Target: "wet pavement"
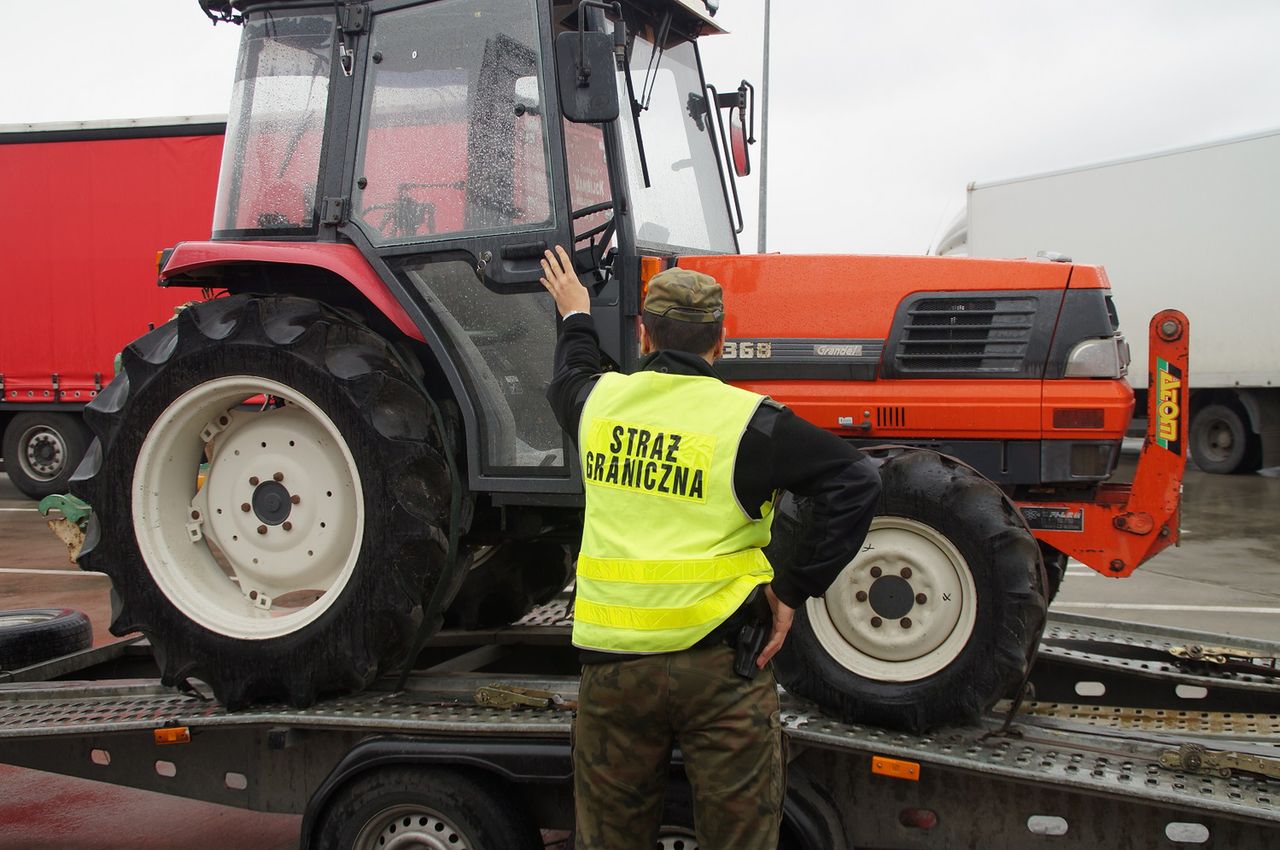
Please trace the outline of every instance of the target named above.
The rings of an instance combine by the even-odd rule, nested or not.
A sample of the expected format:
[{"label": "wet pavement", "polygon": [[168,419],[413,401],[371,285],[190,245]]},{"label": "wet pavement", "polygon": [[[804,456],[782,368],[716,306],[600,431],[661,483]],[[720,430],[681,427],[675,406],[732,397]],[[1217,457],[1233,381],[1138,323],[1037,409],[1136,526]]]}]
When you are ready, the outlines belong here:
[{"label": "wet pavement", "polygon": [[1261,474],[1238,476],[1209,475],[1191,468],[1185,473],[1181,546],[1163,551],[1125,580],[1105,577],[1082,565],[1072,564],[1053,610],[1108,618],[1119,621],[1155,624],[1280,641],[1280,477],[1276,468]]},{"label": "wet pavement", "polygon": [[[1129,622],[1151,623],[1268,639],[1280,639],[1280,475],[1212,476],[1190,469],[1185,478],[1182,547],[1164,552],[1128,579],[1109,579],[1073,563],[1053,609]],[[296,846],[298,817],[260,814],[0,765],[0,850],[84,850],[106,848],[185,850],[196,840],[217,836],[215,846],[229,850],[280,850]],[[93,624],[95,645],[109,641],[109,581],[103,576],[84,573],[68,562],[64,546],[49,533],[33,502],[23,498],[6,477],[0,476],[0,608],[69,607],[87,612]]]}]

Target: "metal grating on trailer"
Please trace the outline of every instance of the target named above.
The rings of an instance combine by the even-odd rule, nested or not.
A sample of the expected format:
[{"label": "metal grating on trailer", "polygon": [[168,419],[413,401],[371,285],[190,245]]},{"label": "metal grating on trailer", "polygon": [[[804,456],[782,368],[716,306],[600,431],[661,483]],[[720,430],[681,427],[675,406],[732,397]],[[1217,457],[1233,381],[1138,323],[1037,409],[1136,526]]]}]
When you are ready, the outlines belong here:
[{"label": "metal grating on trailer", "polygon": [[546,626],[567,627],[572,626],[572,613],[570,609],[570,598],[566,596],[559,596],[551,601],[536,608],[515,624],[517,626]]},{"label": "metal grating on trailer", "polygon": [[[1021,706],[1018,717],[1053,718],[1099,728],[1185,734],[1197,736],[1247,740],[1253,743],[1268,743],[1272,746],[1280,746],[1280,715],[1245,712],[1204,712],[1036,702],[1032,701]],[[997,713],[1007,710],[1007,702],[997,706]]]},{"label": "metal grating on trailer", "polygon": [[[1159,754],[1171,746],[1130,734],[1110,737],[1037,725],[1035,716],[1021,717],[1013,737],[998,736],[999,721],[991,717],[980,726],[917,736],[839,722],[821,714],[816,707],[783,694],[783,725],[793,743],[907,759],[937,769],[977,772],[1019,782],[1048,784],[1082,792],[1126,797],[1231,816],[1280,822],[1280,782],[1243,774],[1222,778],[1193,775],[1159,767]],[[234,713],[196,697],[158,691],[113,697],[92,696],[92,687],[52,687],[35,694],[0,693],[0,739],[74,735],[145,730],[177,725],[208,730],[223,727],[270,726],[444,736],[519,734],[561,739],[568,736],[572,715],[552,709],[485,709],[460,699],[434,699],[422,692],[372,692],[325,701],[305,710],[264,706]],[[523,681],[572,696],[577,684],[569,679]],[[483,677],[441,677],[440,685],[466,691]]]},{"label": "metal grating on trailer", "polygon": [[426,701],[402,694],[367,692],[353,696],[322,701],[305,710],[265,704],[231,714],[218,704],[191,696],[162,694],[119,698],[37,699],[0,703],[0,739],[41,735],[60,735],[145,730],[168,726],[203,728],[264,724],[429,734],[482,734],[496,731],[568,735],[569,715],[537,709],[490,709],[469,704]]},{"label": "metal grating on trailer", "polygon": [[923,772],[935,767],[987,774],[1020,782],[1052,785],[1100,795],[1140,798],[1145,801],[1239,817],[1280,822],[1280,781],[1239,774],[1223,778],[1174,772],[1158,764],[1159,752],[1169,748],[1118,739],[1108,742],[1056,730],[1019,726],[1017,737],[1000,737],[993,734],[998,725],[988,720],[984,729],[945,730],[928,735],[910,735],[834,721],[818,713],[817,708],[788,700],[783,719],[791,740],[833,749],[855,750],[921,762]]}]

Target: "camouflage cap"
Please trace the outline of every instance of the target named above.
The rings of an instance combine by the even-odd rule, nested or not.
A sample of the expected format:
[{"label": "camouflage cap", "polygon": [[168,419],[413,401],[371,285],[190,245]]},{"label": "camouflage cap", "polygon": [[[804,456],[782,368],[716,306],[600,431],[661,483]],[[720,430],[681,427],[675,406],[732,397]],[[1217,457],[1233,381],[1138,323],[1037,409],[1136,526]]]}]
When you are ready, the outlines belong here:
[{"label": "camouflage cap", "polygon": [[646,313],[692,323],[713,323],[723,319],[722,287],[711,276],[687,269],[672,268],[655,275],[649,282],[643,308]]}]

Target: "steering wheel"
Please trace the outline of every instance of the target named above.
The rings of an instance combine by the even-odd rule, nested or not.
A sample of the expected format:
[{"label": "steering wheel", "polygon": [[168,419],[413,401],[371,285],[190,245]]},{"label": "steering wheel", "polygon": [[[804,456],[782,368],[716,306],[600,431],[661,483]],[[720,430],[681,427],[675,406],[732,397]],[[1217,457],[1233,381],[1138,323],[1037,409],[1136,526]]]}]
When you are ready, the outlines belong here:
[{"label": "steering wheel", "polygon": [[[609,233],[599,241],[607,243],[615,226],[615,216],[611,216],[608,220],[592,227],[585,231],[574,235],[574,244],[579,243],[599,234]],[[612,201],[606,201],[575,210],[571,213],[571,220],[576,221],[583,218],[613,209],[614,205]]]},{"label": "steering wheel", "polygon": [[[591,265],[591,269],[597,271],[601,268],[606,248],[616,229],[616,213],[607,220],[573,236],[575,248],[575,257],[585,254]],[[571,214],[571,220],[576,221],[586,217],[614,209],[613,201],[606,201],[575,210]],[[593,240],[592,244],[580,250],[575,247],[585,240]],[[599,235],[599,240],[593,239]]]}]

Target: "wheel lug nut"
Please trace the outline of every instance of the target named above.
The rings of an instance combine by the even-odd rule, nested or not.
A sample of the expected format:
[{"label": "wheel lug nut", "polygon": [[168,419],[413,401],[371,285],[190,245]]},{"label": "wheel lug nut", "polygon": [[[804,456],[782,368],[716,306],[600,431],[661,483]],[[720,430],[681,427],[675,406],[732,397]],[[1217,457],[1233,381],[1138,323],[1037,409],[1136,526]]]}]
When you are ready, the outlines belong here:
[{"label": "wheel lug nut", "polygon": [[900,620],[900,624],[903,629],[909,629],[912,625],[912,621],[908,618],[903,618]]},{"label": "wheel lug nut", "polygon": [[241,508],[242,512],[249,512],[251,509],[251,504],[247,503],[242,503]]},{"label": "wheel lug nut", "polygon": [[258,525],[257,532],[261,535],[266,535],[268,530],[266,525]]},{"label": "wheel lug nut", "polygon": [[871,618],[870,623],[873,628],[880,628],[883,622],[881,618],[877,616]]},{"label": "wheel lug nut", "polygon": [[856,600],[859,602],[867,602],[868,594],[864,591],[858,591],[855,596]]},{"label": "wheel lug nut", "polygon": [[249,480],[250,485],[255,487],[260,483],[260,479],[256,476],[252,476]]},{"label": "wheel lug nut", "polygon": [[273,474],[273,478],[276,482],[280,482],[283,480],[284,476],[282,472],[277,472]]},{"label": "wheel lug nut", "polygon": [[900,572],[901,577],[905,579],[909,579],[913,573],[909,567],[904,567]]},{"label": "wheel lug nut", "polygon": [[882,569],[878,566],[873,566],[870,571],[870,575],[874,578],[879,578],[882,574]]},{"label": "wheel lug nut", "polygon": [[294,505],[300,504],[301,500],[299,495],[294,494],[290,498],[291,503]]},{"label": "wheel lug nut", "polygon": [[287,531],[291,531],[293,527],[291,521],[285,521],[282,525],[283,530]]},{"label": "wheel lug nut", "polygon": [[918,593],[915,598],[916,603],[922,605],[927,602],[927,596],[923,593]]}]

